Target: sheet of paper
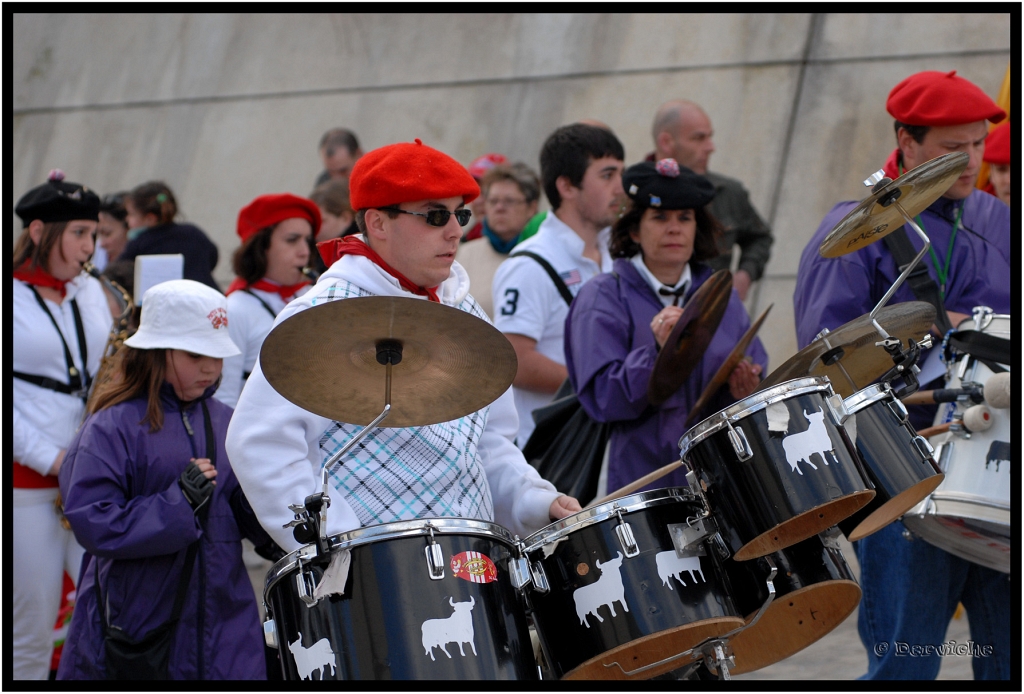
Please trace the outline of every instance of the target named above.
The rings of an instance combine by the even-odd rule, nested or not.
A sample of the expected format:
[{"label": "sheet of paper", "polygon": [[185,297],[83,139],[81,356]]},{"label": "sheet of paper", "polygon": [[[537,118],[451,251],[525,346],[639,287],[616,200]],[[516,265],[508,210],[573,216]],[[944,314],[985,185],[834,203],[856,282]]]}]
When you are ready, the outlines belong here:
[{"label": "sheet of paper", "polygon": [[136,305],[142,306],[144,292],[156,284],[171,280],[183,279],[183,272],[184,258],[182,254],[160,254],[156,255],[143,255],[135,257],[134,284],[134,298]]}]

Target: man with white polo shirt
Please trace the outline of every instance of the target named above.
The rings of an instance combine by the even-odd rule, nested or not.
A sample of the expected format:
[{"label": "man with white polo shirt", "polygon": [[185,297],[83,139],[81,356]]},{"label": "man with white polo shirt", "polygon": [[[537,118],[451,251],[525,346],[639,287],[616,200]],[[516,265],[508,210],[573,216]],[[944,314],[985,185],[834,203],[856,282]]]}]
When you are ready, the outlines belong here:
[{"label": "man with white polo shirt", "polygon": [[582,123],[561,126],[546,139],[540,154],[542,184],[553,209],[534,236],[521,243],[498,269],[492,287],[495,326],[504,333],[514,347],[520,365],[512,387],[520,424],[516,444],[522,449],[534,429],[533,410],[548,404],[567,377],[563,344],[564,326],[569,304],[584,283],[601,272],[610,272],[613,263],[608,250],[610,227],[618,215],[624,193],[621,182],[624,154],[622,143],[609,130]]}]

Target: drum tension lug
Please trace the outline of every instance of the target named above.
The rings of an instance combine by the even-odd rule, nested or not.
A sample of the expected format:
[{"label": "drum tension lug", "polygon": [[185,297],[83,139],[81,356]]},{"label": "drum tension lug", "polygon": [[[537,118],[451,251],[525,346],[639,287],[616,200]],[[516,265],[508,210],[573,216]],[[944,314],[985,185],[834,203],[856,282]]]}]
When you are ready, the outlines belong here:
[{"label": "drum tension lug", "polygon": [[264,639],[267,646],[274,649],[279,649],[279,644],[277,636],[275,620],[269,617],[263,622]]},{"label": "drum tension lug", "polygon": [[543,566],[540,562],[529,562],[530,575],[535,591],[542,594],[549,593],[550,587]]},{"label": "drum tension lug", "polygon": [[298,571],[295,579],[298,596],[303,603],[309,608],[313,607],[318,601],[315,595],[315,589],[316,585],[315,578],[310,571],[309,573],[303,564],[301,554],[297,557]]},{"label": "drum tension lug", "polygon": [[445,575],[445,563],[443,549],[436,542],[434,538],[434,527],[428,524],[429,540],[425,552],[429,576],[431,580],[442,580]]},{"label": "drum tension lug", "polygon": [[845,402],[840,394],[833,394],[825,399],[828,406],[834,418],[838,424],[842,425],[849,419],[851,415],[845,406]]},{"label": "drum tension lug", "polygon": [[735,429],[731,422],[727,421],[728,433],[727,435],[737,457],[741,461],[750,460],[753,456],[753,452],[742,429]]},{"label": "drum tension lug", "polygon": [[615,529],[616,534],[627,558],[634,557],[638,555],[640,551],[629,523],[624,521],[622,517],[622,508],[616,508],[615,512],[619,522]]},{"label": "drum tension lug", "polygon": [[522,592],[531,581],[529,561],[527,557],[520,555],[511,560],[509,566],[514,587]]}]

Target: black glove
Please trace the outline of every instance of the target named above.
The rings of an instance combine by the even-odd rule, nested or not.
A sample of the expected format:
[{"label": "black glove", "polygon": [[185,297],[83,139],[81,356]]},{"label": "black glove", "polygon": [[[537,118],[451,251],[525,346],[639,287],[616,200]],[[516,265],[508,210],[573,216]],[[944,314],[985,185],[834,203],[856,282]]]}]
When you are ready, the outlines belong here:
[{"label": "black glove", "polygon": [[178,483],[193,510],[198,511],[211,497],[215,488],[212,480],[206,477],[196,464],[190,463],[178,479]]}]

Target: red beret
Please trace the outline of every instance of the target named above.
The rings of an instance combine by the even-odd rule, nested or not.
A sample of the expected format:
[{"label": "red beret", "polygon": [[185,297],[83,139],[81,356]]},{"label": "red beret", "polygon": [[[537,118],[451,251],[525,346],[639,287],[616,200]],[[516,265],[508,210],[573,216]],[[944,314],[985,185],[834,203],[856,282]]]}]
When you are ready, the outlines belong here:
[{"label": "red beret", "polygon": [[475,180],[480,180],[486,172],[498,164],[502,164],[507,162],[507,158],[503,155],[498,153],[489,153],[477,158],[469,165],[468,170],[470,174]]},{"label": "red beret", "polygon": [[316,204],[308,199],[287,193],[260,195],[239,212],[237,223],[237,233],[243,242],[262,229],[269,227],[290,218],[306,218],[311,224],[314,238],[321,227],[321,214]]},{"label": "red beret", "polygon": [[1010,165],[1010,123],[1008,120],[991,131],[985,141],[985,149],[983,160],[991,164],[1000,165]]},{"label": "red beret", "polygon": [[414,143],[398,143],[382,147],[365,154],[354,165],[350,179],[350,199],[352,208],[356,211],[395,205],[405,202],[461,196],[466,204],[480,194],[479,187],[466,168],[448,155],[425,145],[417,138]]},{"label": "red beret", "polygon": [[1006,117],[1006,113],[984,92],[970,81],[958,76],[955,70],[948,73],[929,71],[917,73],[905,79],[893,88],[887,100],[886,109],[897,120],[908,125],[923,126],[951,126],[985,120],[997,123]]}]

